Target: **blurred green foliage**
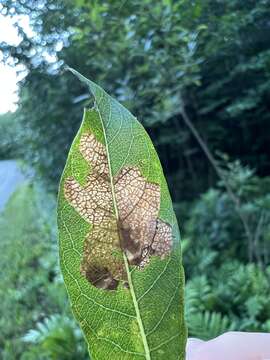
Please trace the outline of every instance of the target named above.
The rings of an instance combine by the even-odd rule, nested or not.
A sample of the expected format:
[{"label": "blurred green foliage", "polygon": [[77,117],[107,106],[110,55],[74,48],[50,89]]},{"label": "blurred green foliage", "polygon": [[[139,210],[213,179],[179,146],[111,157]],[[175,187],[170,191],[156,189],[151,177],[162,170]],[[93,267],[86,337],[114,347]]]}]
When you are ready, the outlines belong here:
[{"label": "blurred green foliage", "polygon": [[20,152],[19,144],[18,140],[20,136],[21,130],[20,126],[16,120],[13,113],[9,112],[8,113],[0,115],[0,144],[1,142],[0,149],[0,159],[12,159],[18,157]]},{"label": "blurred green foliage", "polygon": [[[56,240],[55,211],[55,200],[40,187],[25,183],[18,188],[9,201],[0,219],[0,232],[1,236],[0,249],[1,284],[0,289],[1,304],[0,311],[0,358],[4,360],[19,359],[29,360],[44,359],[64,359],[63,355],[57,356],[60,350],[65,355],[65,359],[81,359],[85,358],[86,349],[79,331],[76,327],[72,319],[65,290],[58,266],[58,253]],[[50,321],[55,317],[54,324],[55,329],[50,324],[47,316],[51,316]],[[35,336],[29,330],[37,325]],[[29,349],[29,342],[35,344]],[[37,336],[38,330],[43,335]],[[43,326],[38,325],[44,322]]]},{"label": "blurred green foliage", "polygon": [[[238,160],[234,162],[227,162],[223,170],[227,180],[237,197],[241,213],[245,215],[252,233],[252,237],[253,241],[250,249],[243,227],[235,210],[234,205],[224,186],[222,181],[218,182],[216,189],[211,188],[198,199],[194,203],[190,212],[188,221],[186,222],[185,229],[186,236],[192,238],[192,246],[196,245],[196,252],[201,253],[206,247],[210,246],[212,250],[219,254],[216,259],[217,263],[222,263],[224,257],[233,257],[243,262],[254,261],[261,265],[265,265],[269,263],[270,257],[270,177],[260,178],[257,176],[248,168],[241,165]],[[198,259],[195,259],[193,266],[195,264]]]},{"label": "blurred green foliage", "polygon": [[91,105],[87,90],[69,74],[62,73],[66,63],[101,85],[135,114],[148,130],[158,150],[167,175],[170,181],[173,198],[177,200],[190,199],[214,184],[216,177],[211,167],[207,163],[197,143],[183,123],[180,113],[181,102],[184,101],[190,117],[211,149],[229,153],[232,158],[239,158],[262,175],[270,174],[270,160],[267,154],[269,127],[270,50],[269,1],[225,0],[133,1],[30,0],[20,1],[2,0],[2,13],[28,15],[35,37],[19,25],[18,30],[23,41],[16,47],[1,43],[0,47],[6,60],[12,57],[17,64],[24,64],[27,74],[20,91],[20,107],[15,119],[22,124],[21,143],[23,157],[34,165],[50,183],[55,188],[63,167],[69,146],[81,120],[82,107]]},{"label": "blurred green foliage", "polygon": [[[0,10],[2,14],[25,16],[29,18],[34,35],[19,25],[19,18],[14,18],[22,41],[17,47],[0,42],[3,61],[24,65],[26,76],[20,83],[20,98],[18,111],[0,116],[0,158],[21,158],[47,186],[26,184],[14,194],[0,218],[0,264],[2,268],[0,290],[2,302],[0,310],[0,357],[6,360],[59,359],[64,360],[87,359],[86,349],[80,332],[72,318],[57,263],[56,234],[54,219],[55,193],[70,144],[80,124],[83,106],[91,106],[92,102],[86,89],[64,70],[66,63],[101,85],[134,113],[147,129],[159,153],[169,184],[180,224],[187,281],[186,312],[190,335],[208,339],[229,330],[270,331],[270,307],[269,303],[270,283],[270,158],[269,153],[270,105],[270,4],[268,0],[171,0],[97,1],[75,0],[1,0]],[[190,119],[216,158],[224,180],[219,180],[197,142],[184,124],[181,114],[183,104]],[[238,201],[238,209],[248,222],[251,234],[248,240],[235,206],[225,188],[228,183]]]},{"label": "blurred green foliage", "polygon": [[88,355],[86,349],[86,345],[84,342],[82,333],[74,319],[63,313],[59,314],[56,314],[44,319],[42,322],[38,322],[35,329],[31,329],[23,338],[24,342],[34,345],[29,352],[23,355],[23,359],[36,359],[37,354],[39,359],[48,359],[57,360],[61,359],[68,360],[82,360],[87,359]]},{"label": "blurred green foliage", "polygon": [[251,256],[252,262],[248,262],[250,256],[248,242],[231,201],[221,182],[217,188],[210,189],[198,199],[190,209],[188,219],[184,225],[184,261],[187,278],[186,299],[187,306],[186,312],[190,335],[208,339],[230,330],[255,331],[262,331],[269,332],[270,306],[269,300],[270,286],[270,197],[270,185],[269,178],[260,179],[247,168],[243,167],[238,161],[234,163],[227,163],[226,172],[227,179],[239,194],[241,212],[245,213],[253,231],[253,239]]}]

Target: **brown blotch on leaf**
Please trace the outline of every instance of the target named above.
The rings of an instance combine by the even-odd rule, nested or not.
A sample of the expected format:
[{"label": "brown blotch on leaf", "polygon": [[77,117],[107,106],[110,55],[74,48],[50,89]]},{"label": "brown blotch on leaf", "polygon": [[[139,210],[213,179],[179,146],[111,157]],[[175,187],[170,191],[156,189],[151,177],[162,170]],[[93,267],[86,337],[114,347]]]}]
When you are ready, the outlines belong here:
[{"label": "brown blotch on leaf", "polygon": [[81,273],[86,277],[88,281],[96,287],[102,289],[113,290],[117,288],[119,281],[115,280],[110,272],[107,268],[91,267],[89,267],[86,271],[83,269],[81,269]]},{"label": "brown blotch on leaf", "polygon": [[132,229],[120,221],[118,221],[118,229],[119,233],[120,245],[122,249],[125,253],[130,264],[133,265],[139,265],[139,264],[141,260],[141,246],[138,237],[137,238],[135,237],[136,231],[132,231]]},{"label": "brown blotch on leaf", "polygon": [[97,141],[93,134],[86,133],[81,136],[79,148],[81,153],[91,166],[91,171],[87,178],[86,184],[83,188],[72,176],[66,179],[64,185],[64,191],[65,197],[74,208],[87,222],[91,224],[91,228],[85,239],[80,271],[83,276],[93,285],[99,288],[110,290],[115,290],[121,280],[123,285],[127,284],[127,276],[121,252],[124,252],[130,265],[136,265],[140,270],[148,264],[152,255],[156,255],[163,258],[170,253],[172,245],[172,227],[158,218],[160,206],[160,189],[159,185],[147,182],[137,167],[128,166],[121,169],[120,173],[113,179],[114,190],[118,213],[118,219],[116,219],[112,193],[106,149],[104,145]]}]

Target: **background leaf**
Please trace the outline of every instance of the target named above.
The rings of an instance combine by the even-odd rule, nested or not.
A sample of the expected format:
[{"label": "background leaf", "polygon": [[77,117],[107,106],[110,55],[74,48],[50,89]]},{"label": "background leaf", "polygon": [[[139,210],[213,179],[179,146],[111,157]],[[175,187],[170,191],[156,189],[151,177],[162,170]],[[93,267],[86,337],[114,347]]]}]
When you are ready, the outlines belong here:
[{"label": "background leaf", "polygon": [[[61,267],[75,317],[79,321],[89,345],[90,354],[93,359],[104,359],[109,353],[111,359],[173,359],[184,359],[184,351],[186,339],[186,330],[184,322],[183,305],[183,290],[184,282],[181,261],[180,240],[178,227],[167,185],[157,154],[149,137],[138,121],[122,106],[97,85],[72,70],[81,80],[87,84],[95,99],[95,108],[85,111],[83,122],[71,148],[60,185],[58,208],[58,222],[59,226]],[[109,156],[112,176],[116,176],[125,166],[137,166],[147,182],[159,185],[160,189],[160,205],[159,218],[171,226],[173,234],[173,245],[171,254],[163,259],[152,257],[149,264],[142,270],[129,266],[128,275],[129,289],[125,288],[122,283],[115,291],[107,291],[93,287],[80,273],[80,264],[82,256],[84,240],[91,227],[69,203],[65,198],[64,191],[64,185],[67,178],[74,177],[80,185],[84,186],[89,170],[89,165],[79,151],[79,145],[82,134],[91,132],[100,143],[104,142]],[[128,268],[126,260],[124,265]]]}]

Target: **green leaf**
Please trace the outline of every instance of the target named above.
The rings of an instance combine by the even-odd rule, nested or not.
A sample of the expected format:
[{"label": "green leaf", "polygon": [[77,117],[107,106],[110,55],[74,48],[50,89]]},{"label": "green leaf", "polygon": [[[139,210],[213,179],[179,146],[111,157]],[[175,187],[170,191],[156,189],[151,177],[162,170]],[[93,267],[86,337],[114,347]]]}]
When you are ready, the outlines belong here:
[{"label": "green leaf", "polygon": [[186,328],[184,323],[183,298],[184,277],[181,260],[180,237],[177,223],[168,189],[157,154],[149,137],[141,125],[131,113],[98,86],[84,77],[74,70],[70,69],[76,76],[88,86],[95,99],[95,106],[90,110],[85,110],[82,124],[72,144],[60,184],[58,204],[58,220],[60,244],[60,258],[62,271],[74,314],[82,329],[89,346],[90,355],[93,360],[104,360],[109,356],[111,360],[145,359],[149,360],[164,359],[185,359]]}]

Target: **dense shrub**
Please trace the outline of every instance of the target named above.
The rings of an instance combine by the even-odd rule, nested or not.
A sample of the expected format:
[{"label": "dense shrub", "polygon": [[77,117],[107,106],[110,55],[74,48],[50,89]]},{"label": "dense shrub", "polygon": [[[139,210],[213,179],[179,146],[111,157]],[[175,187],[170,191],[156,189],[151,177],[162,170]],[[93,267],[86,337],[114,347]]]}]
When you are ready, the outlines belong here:
[{"label": "dense shrub", "polygon": [[269,331],[270,308],[268,299],[270,291],[270,230],[269,226],[270,210],[269,193],[270,187],[269,178],[259,179],[253,172],[237,163],[228,163],[225,173],[226,178],[237,196],[240,204],[240,210],[245,214],[252,233],[251,259],[249,259],[249,248],[243,225],[232,201],[221,182],[218,188],[210,189],[197,200],[190,209],[189,215],[184,227],[184,260],[187,280],[186,297],[186,312],[190,335],[208,339],[230,330],[257,331]]}]

